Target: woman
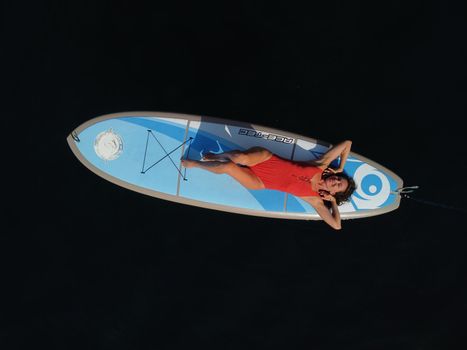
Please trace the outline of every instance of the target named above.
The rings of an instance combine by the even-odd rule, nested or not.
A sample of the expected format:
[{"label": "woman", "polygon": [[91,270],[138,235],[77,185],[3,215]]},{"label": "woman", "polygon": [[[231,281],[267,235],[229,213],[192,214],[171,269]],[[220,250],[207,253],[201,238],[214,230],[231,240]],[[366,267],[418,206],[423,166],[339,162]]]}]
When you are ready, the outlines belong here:
[{"label": "woman", "polygon": [[[245,187],[252,190],[273,189],[290,193],[309,203],[326,223],[337,230],[341,229],[341,220],[338,205],[349,199],[355,188],[355,182],[343,172],[344,166],[351,148],[352,141],[345,141],[332,147],[319,159],[306,162],[295,162],[280,157],[261,147],[254,147],[244,151],[235,150],[218,154],[208,153],[200,161],[186,159],[182,160],[182,165],[187,168],[196,167],[204,169],[217,174],[228,174]],[[330,164],[340,156],[338,169],[329,168]]]}]

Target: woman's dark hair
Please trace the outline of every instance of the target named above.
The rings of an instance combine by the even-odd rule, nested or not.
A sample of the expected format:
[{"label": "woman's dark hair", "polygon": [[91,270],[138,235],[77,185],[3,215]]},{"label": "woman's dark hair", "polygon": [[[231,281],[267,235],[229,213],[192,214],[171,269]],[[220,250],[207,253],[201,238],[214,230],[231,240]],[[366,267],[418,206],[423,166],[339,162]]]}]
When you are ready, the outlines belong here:
[{"label": "woman's dark hair", "polygon": [[348,184],[348,185],[345,191],[336,193],[334,196],[337,205],[341,205],[342,204],[349,200],[351,196],[356,189],[356,185],[354,180],[347,174],[343,172],[333,174],[331,173],[323,174],[323,179],[324,179],[332,175],[334,175],[347,180]]}]

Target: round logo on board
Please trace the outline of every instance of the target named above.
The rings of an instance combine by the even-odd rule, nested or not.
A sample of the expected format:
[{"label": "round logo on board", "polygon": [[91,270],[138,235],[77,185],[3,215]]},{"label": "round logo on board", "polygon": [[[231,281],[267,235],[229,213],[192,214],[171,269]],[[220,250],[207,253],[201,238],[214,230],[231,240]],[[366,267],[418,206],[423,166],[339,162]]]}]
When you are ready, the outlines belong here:
[{"label": "round logo on board", "polygon": [[123,142],[121,136],[119,135],[111,129],[109,129],[98,134],[95,139],[94,144],[94,149],[97,155],[102,159],[106,161],[109,161],[117,159],[123,151]]}]

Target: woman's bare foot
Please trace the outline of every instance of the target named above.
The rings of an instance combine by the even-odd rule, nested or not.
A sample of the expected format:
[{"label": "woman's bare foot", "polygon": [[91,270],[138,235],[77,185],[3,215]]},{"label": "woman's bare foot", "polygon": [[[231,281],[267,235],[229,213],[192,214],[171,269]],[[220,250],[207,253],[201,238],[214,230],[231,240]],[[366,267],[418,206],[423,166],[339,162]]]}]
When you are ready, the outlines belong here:
[{"label": "woman's bare foot", "polygon": [[213,153],[208,152],[210,153],[205,153],[201,159],[203,161],[207,161],[216,160],[216,157],[217,155]]},{"label": "woman's bare foot", "polygon": [[184,168],[189,168],[196,167],[198,165],[198,161],[194,160],[186,159],[182,159],[181,162],[182,166],[186,167]]}]

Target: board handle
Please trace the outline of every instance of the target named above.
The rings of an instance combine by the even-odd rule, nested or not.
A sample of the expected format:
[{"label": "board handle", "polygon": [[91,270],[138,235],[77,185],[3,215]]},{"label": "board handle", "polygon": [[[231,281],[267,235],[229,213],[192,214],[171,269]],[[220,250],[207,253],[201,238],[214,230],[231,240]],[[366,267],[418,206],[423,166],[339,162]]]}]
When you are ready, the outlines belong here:
[{"label": "board handle", "polygon": [[76,131],[74,131],[70,134],[71,136],[76,142],[80,142],[79,136],[78,135]]}]

